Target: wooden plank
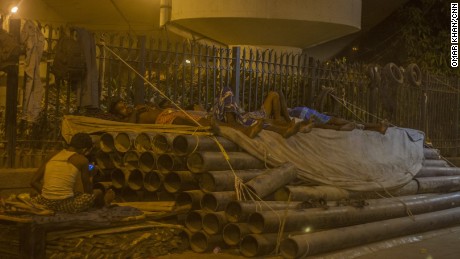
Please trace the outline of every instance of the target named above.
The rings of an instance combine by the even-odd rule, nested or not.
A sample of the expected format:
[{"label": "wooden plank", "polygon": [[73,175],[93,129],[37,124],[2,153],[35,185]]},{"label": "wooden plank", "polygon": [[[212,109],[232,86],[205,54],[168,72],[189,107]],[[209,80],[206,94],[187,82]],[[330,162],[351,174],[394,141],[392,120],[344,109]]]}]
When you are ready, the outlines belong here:
[{"label": "wooden plank", "polygon": [[10,216],[6,215],[0,214],[0,220],[8,221],[12,222],[25,223],[30,223],[34,221],[30,218],[26,218]]},{"label": "wooden plank", "polygon": [[144,223],[135,225],[125,226],[120,227],[120,226],[102,229],[91,230],[87,231],[83,231],[72,233],[48,233],[47,237],[47,241],[51,241],[63,238],[69,239],[73,238],[82,237],[89,237],[98,235],[102,235],[120,233],[152,228],[158,227],[175,228],[183,229],[184,227],[180,225],[167,224],[156,222],[149,221]]},{"label": "wooden plank", "polygon": [[175,207],[175,202],[173,201],[157,201],[153,202],[132,202],[114,203],[120,206],[127,206],[136,208],[143,211],[147,211],[151,212],[156,211],[165,211],[170,212],[168,211],[173,211]]}]

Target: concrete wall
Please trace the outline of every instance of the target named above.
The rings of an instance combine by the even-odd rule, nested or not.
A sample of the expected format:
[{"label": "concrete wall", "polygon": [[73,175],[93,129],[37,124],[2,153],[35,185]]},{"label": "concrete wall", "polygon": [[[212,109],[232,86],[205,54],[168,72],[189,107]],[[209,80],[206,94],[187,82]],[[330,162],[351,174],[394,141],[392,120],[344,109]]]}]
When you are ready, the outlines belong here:
[{"label": "concrete wall", "polygon": [[228,18],[279,19],[322,22],[342,24],[360,28],[361,24],[361,0],[269,0],[234,0],[230,1],[226,0],[173,0],[172,20],[189,19],[214,18]]},{"label": "concrete wall", "polygon": [[224,0],[174,0],[172,3],[171,22],[177,24],[228,45],[262,45],[285,46],[304,48],[344,36],[357,31],[361,28],[361,0],[253,0],[249,1],[243,0],[228,1]]}]

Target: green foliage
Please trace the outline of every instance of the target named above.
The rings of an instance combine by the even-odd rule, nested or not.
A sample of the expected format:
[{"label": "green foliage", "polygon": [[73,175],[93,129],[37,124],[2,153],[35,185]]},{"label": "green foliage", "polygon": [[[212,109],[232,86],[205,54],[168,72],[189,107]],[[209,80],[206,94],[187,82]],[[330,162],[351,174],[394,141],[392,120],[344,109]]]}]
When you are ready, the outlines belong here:
[{"label": "green foliage", "polygon": [[417,63],[423,71],[429,71],[432,73],[442,75],[460,75],[460,70],[450,68],[450,26],[449,22],[450,18],[450,1],[428,0],[413,1],[398,11],[398,20],[405,20],[406,24],[402,27],[399,39],[399,46],[403,48],[407,56],[402,57],[401,63]]},{"label": "green foliage", "polygon": [[393,62],[401,66],[405,66],[411,63],[417,63],[423,72],[443,76],[456,76],[460,75],[460,69],[450,68],[450,1],[438,0],[411,0],[378,25],[373,28],[369,31],[364,33],[347,48],[336,57],[345,59],[350,62],[360,62],[384,65],[389,62]]}]

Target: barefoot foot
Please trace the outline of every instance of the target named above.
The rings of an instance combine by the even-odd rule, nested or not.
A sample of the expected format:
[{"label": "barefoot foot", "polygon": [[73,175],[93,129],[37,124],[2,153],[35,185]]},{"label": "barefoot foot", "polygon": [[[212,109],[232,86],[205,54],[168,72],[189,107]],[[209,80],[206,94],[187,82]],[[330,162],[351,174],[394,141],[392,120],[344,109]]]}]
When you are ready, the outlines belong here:
[{"label": "barefoot foot", "polygon": [[263,128],[264,121],[260,120],[256,122],[257,123],[253,125],[244,129],[244,133],[250,138],[254,138]]},{"label": "barefoot foot", "polygon": [[298,132],[299,132],[300,127],[302,123],[303,122],[298,122],[300,123],[295,123],[293,126],[289,127],[283,135],[284,138],[288,138],[294,135]]},{"label": "barefoot foot", "polygon": [[307,133],[311,132],[315,124],[312,121],[311,123],[305,124],[303,123],[300,128],[299,131],[299,132],[303,133]]},{"label": "barefoot foot", "polygon": [[389,122],[386,120],[384,120],[380,122],[380,126],[378,130],[381,134],[385,134],[389,126]]}]

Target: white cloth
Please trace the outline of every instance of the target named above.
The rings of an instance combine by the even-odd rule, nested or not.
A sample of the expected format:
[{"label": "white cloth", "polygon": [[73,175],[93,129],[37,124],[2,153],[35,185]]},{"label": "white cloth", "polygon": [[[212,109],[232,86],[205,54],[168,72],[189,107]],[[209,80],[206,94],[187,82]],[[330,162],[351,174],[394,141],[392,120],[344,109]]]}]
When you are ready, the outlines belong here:
[{"label": "white cloth", "polygon": [[42,86],[40,75],[40,62],[44,49],[45,39],[39,27],[33,22],[28,20],[25,23],[21,31],[21,43],[25,45],[26,49],[25,70],[25,76],[26,78],[23,102],[23,108],[22,119],[31,122],[35,122],[37,119],[41,110],[41,103],[44,93],[44,89]]},{"label": "white cloth", "polygon": [[43,182],[42,192],[42,196],[47,199],[55,200],[59,200],[68,198],[74,196],[74,191],[81,182],[81,175],[80,170],[68,161],[70,157],[76,153],[64,149],[54,156],[46,165]]}]

